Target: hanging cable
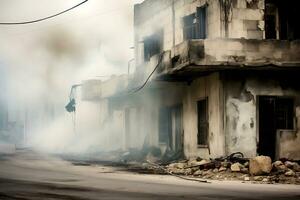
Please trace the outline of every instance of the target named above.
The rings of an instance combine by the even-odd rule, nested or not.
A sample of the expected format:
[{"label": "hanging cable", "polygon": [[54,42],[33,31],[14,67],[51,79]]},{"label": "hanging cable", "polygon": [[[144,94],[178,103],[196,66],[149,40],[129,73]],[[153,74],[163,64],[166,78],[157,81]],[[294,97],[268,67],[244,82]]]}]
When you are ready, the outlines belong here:
[{"label": "hanging cable", "polygon": [[158,63],[157,64],[153,71],[152,71],[144,83],[139,87],[133,90],[132,93],[136,93],[143,89],[147,84],[148,83],[150,79],[159,67],[163,59],[163,55],[165,54],[161,53],[159,57]]},{"label": "hanging cable", "polygon": [[70,8],[53,15],[46,17],[30,21],[16,22],[0,22],[0,25],[23,25],[35,23],[43,21],[56,17],[72,10],[78,7],[87,2],[89,1],[87,0],[85,0],[80,3]]}]

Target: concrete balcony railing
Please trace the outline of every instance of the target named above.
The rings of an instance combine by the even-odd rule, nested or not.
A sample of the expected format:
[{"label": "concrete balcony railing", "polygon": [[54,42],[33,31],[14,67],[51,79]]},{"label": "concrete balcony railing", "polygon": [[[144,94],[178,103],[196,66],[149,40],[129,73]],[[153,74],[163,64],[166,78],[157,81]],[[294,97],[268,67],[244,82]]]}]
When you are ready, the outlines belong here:
[{"label": "concrete balcony railing", "polygon": [[174,73],[177,71],[184,71],[186,67],[189,70],[197,69],[197,71],[218,70],[224,69],[247,68],[265,67],[265,69],[270,69],[270,67],[300,67],[300,41],[265,40],[234,39],[208,39],[204,40],[194,40],[186,41],[176,46],[176,47],[169,51],[164,52],[163,60],[157,73],[158,75]]}]

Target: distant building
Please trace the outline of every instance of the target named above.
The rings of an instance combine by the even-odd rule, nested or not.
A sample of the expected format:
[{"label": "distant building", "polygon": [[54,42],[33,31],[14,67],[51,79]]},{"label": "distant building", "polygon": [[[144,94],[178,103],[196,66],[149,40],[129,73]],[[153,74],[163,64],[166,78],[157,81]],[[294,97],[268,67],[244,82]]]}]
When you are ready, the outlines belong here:
[{"label": "distant building", "polygon": [[[142,3],[136,5],[134,10],[135,50],[136,71],[132,76],[113,79],[102,84],[97,83],[86,85],[85,90],[91,94],[84,96],[85,100],[101,101],[101,113],[122,128],[117,137],[121,138],[120,147],[124,149],[133,148],[141,148],[145,144],[160,147],[163,152],[167,149],[175,152],[182,151],[186,157],[216,157],[228,155],[234,152],[242,152],[247,157],[266,155],[276,158],[300,159],[300,86],[299,82],[300,72],[300,27],[298,22],[300,2],[291,0],[284,1],[274,0],[146,0]],[[146,81],[151,72],[155,72],[146,86],[138,92],[132,92]]]}]

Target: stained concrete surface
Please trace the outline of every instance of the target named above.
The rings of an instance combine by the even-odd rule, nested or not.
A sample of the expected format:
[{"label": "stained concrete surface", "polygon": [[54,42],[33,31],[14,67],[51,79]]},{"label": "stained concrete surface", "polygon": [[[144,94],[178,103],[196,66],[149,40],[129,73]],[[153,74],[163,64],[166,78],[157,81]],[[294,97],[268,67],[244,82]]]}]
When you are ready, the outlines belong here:
[{"label": "stained concrete surface", "polygon": [[31,200],[40,199],[69,199],[73,200],[90,199],[226,199],[300,199],[300,186],[290,185],[254,185],[237,182],[222,182],[214,181],[209,184],[183,180],[172,176],[152,175],[146,175],[123,171],[117,167],[112,167],[99,165],[83,166],[74,165],[67,161],[49,155],[23,151],[12,155],[0,156],[0,199],[8,200],[13,199]]}]

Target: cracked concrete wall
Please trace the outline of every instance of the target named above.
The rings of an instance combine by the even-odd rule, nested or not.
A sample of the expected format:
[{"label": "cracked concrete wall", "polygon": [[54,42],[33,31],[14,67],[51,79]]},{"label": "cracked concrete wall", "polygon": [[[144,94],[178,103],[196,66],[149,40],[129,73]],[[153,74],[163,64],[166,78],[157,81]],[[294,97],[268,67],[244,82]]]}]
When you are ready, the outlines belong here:
[{"label": "cracked concrete wall", "polygon": [[280,157],[285,157],[293,159],[300,159],[300,122],[299,124],[300,118],[300,89],[297,80],[297,73],[293,72],[243,72],[233,72],[223,73],[223,79],[225,95],[225,119],[226,141],[226,153],[229,154],[236,152],[240,152],[244,153],[246,157],[252,157],[257,155],[257,145],[259,141],[257,99],[258,96],[283,96],[295,98],[295,130],[290,133],[290,131],[283,131],[282,137],[279,140],[279,146],[277,150]]},{"label": "cracked concrete wall", "polygon": [[[219,78],[219,73],[213,73],[213,74],[199,78],[193,81],[190,86],[187,86],[187,93],[183,100],[183,113],[184,117],[183,121],[184,129],[184,152],[187,157],[200,157],[204,158],[219,157],[225,155],[225,138],[223,128],[223,98],[221,82]],[[208,115],[209,120],[208,141],[208,147],[198,147],[197,141],[198,127],[197,101],[207,97],[208,97]]]},{"label": "cracked concrete wall", "polygon": [[[144,63],[143,55],[144,47],[143,42],[144,38],[153,34],[163,29],[163,50],[170,50],[173,46],[173,21],[172,0],[160,1],[162,0],[147,0],[140,4],[135,5],[135,17],[134,21],[135,35],[135,56],[138,66]],[[196,12],[197,8],[203,6],[207,4],[208,5],[207,14],[208,14],[207,21],[207,38],[217,38],[221,37],[220,22],[220,13],[219,4],[217,0],[174,0],[175,36],[174,40],[176,46],[184,41],[183,34],[183,22],[182,18],[186,16]]]},{"label": "cracked concrete wall", "polygon": [[226,0],[228,2],[228,16],[227,27],[228,25],[227,32],[228,30],[227,36],[230,38],[234,38],[257,39],[264,39],[264,18],[265,0]]},{"label": "cracked concrete wall", "polygon": [[177,83],[153,82],[148,85],[150,88],[146,88],[138,93],[134,94],[117,97],[109,99],[109,107],[111,119],[113,122],[112,128],[117,127],[120,133],[111,135],[112,142],[115,138],[121,145],[120,148],[129,150],[129,148],[142,149],[143,145],[155,146],[161,148],[163,153],[166,149],[166,144],[159,144],[159,109],[162,107],[168,107],[180,105],[182,104],[182,99],[185,93],[185,83]]}]

